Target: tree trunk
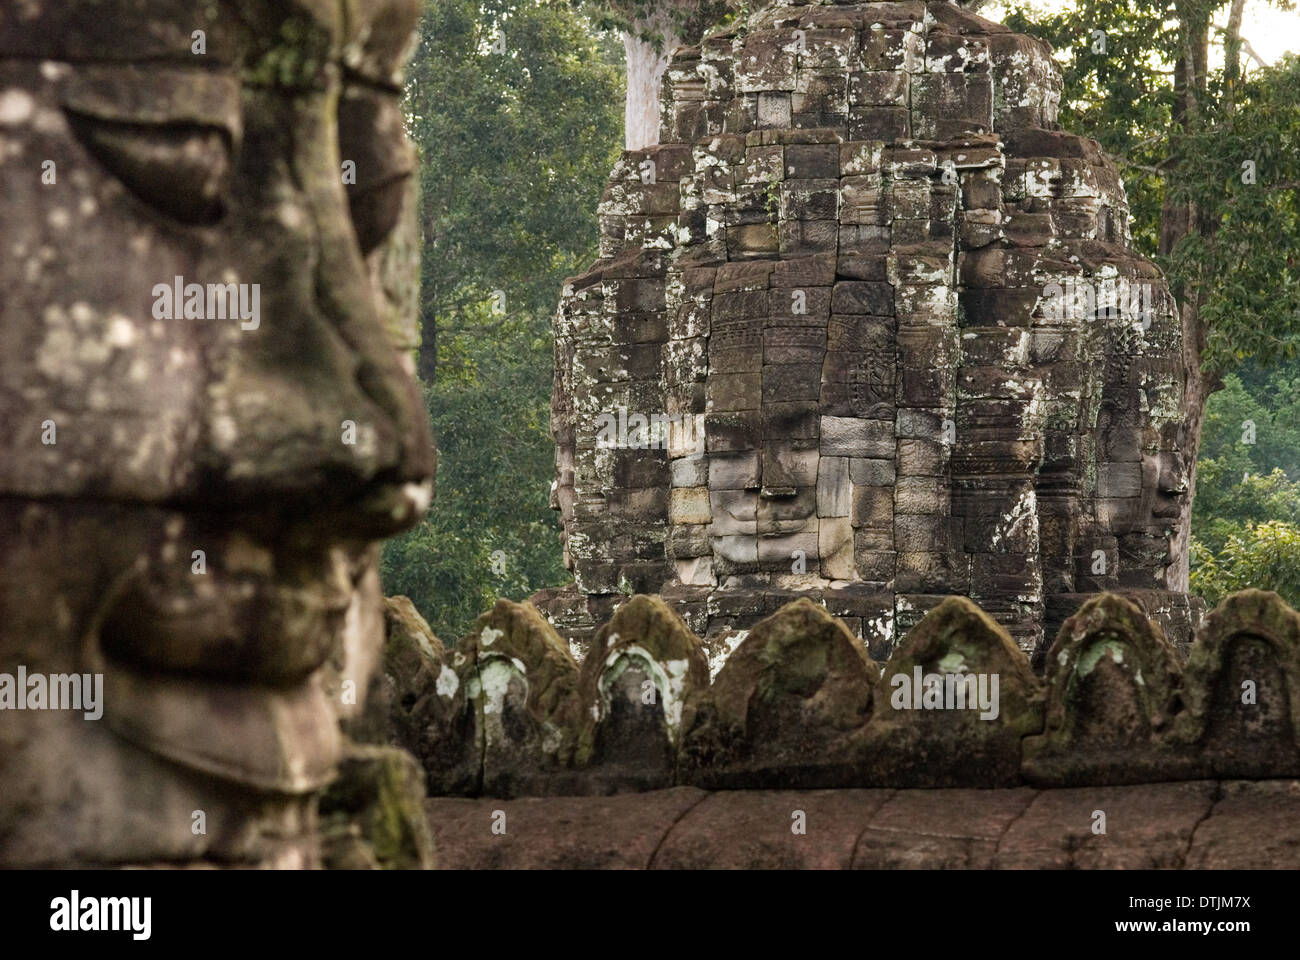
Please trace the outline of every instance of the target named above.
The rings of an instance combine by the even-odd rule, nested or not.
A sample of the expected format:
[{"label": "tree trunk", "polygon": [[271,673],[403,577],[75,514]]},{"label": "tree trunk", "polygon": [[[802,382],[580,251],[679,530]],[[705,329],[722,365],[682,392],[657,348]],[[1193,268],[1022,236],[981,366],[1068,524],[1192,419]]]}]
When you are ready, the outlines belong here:
[{"label": "tree trunk", "polygon": [[[1205,293],[1199,287],[1181,288],[1172,291],[1178,303],[1182,330],[1184,359],[1188,375],[1184,393],[1185,427],[1182,436],[1183,455],[1187,465],[1188,489],[1183,508],[1186,513],[1175,555],[1180,561],[1171,589],[1186,591],[1188,587],[1190,552],[1190,515],[1195,494],[1195,469],[1208,397],[1218,386],[1217,377],[1208,376],[1202,371],[1201,360],[1206,343],[1206,331],[1200,315]],[[1175,64],[1175,101],[1172,113],[1173,122],[1185,131],[1194,130],[1201,121],[1200,104],[1207,89],[1209,18],[1185,0],[1177,4],[1180,32],[1183,39],[1182,54]],[[1170,160],[1165,169],[1165,192],[1160,223],[1159,254],[1168,256],[1183,237],[1204,232],[1199,210],[1193,201],[1172,198],[1171,186],[1178,176],[1178,159],[1183,149],[1176,134],[1169,148]]]},{"label": "tree trunk", "polygon": [[[666,15],[656,15],[648,21],[634,21],[632,31],[623,35],[626,60],[625,149],[638,150],[659,144],[660,106],[660,94],[663,74],[668,64],[672,49],[681,42]],[[660,39],[658,45],[646,36]]]},{"label": "tree trunk", "polygon": [[1245,0],[1232,0],[1225,40],[1225,76],[1227,107],[1229,113],[1234,112],[1237,86],[1240,77],[1241,27],[1244,10]]}]

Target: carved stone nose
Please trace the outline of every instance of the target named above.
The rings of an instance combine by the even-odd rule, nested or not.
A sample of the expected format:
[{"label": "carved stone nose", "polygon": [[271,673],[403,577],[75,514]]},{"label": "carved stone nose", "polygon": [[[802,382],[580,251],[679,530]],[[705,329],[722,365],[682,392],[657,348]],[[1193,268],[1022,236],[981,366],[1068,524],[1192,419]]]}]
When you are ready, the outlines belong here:
[{"label": "carved stone nose", "polygon": [[1189,489],[1189,482],[1187,474],[1180,461],[1174,457],[1170,456],[1163,459],[1158,479],[1158,488],[1161,494],[1169,498],[1180,498],[1185,497]]}]

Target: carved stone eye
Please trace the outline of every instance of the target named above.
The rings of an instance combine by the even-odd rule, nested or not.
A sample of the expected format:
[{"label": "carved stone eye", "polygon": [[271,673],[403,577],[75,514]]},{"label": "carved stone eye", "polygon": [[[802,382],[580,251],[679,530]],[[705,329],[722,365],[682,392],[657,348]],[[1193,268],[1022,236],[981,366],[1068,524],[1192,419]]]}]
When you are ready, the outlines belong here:
[{"label": "carved stone eye", "polygon": [[414,168],[412,151],[406,140],[395,93],[376,88],[348,85],[340,98],[338,112],[339,147],[341,160],[354,164],[355,182],[346,185],[350,211],[359,246],[364,254],[377,248],[393,229],[401,213],[407,180]]},{"label": "carved stone eye", "polygon": [[191,123],[134,123],[93,117],[64,108],[75,135],[90,153],[138,198],[168,216],[187,224],[209,225],[218,221],[224,213],[222,199],[231,167],[231,147],[228,135],[218,128]]}]

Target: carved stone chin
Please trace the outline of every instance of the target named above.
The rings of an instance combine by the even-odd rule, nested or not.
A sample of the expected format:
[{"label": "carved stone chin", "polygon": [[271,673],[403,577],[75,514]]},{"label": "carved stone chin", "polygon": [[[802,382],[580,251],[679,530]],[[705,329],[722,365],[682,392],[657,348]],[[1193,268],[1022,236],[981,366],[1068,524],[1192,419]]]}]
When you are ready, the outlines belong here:
[{"label": "carved stone chin", "polygon": [[[766,5],[740,29],[715,32],[697,48],[678,50],[665,75],[660,145],[623,154],[600,201],[601,257],[588,272],[569,281],[557,315],[553,425],[557,443],[557,504],[585,616],[566,615],[565,628],[578,640],[607,617],[621,589],[662,594],[715,647],[798,594],[813,596],[859,631],[878,660],[946,594],[968,595],[1031,650],[1096,590],[1127,590],[1182,643],[1197,613],[1187,594],[1188,469],[1180,434],[1185,374],[1178,317],[1164,278],[1131,245],[1127,202],[1116,166],[1093,141],[1066,133],[1056,123],[1062,78],[1047,46],[946,2]],[[607,415],[702,419],[706,443],[702,457],[635,443],[596,449],[597,420]]]}]

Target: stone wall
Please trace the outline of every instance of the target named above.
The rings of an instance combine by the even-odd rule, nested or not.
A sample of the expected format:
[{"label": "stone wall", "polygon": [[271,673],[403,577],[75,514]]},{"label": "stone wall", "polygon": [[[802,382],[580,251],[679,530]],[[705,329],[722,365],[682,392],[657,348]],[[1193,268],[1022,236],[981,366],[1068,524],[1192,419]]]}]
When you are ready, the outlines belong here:
[{"label": "stone wall", "polygon": [[617,793],[687,785],[708,789],[763,788],[1096,786],[1168,781],[1300,777],[1300,616],[1274,594],[1250,589],[1231,596],[1206,617],[1185,662],[1159,626],[1130,601],[1113,594],[1096,595],[1065,623],[1045,656],[1046,675],[1040,680],[1008,632],[966,597],[947,597],[904,636],[888,663],[877,663],[843,622],[803,597],[755,625],[723,662],[710,664],[702,642],[660,598],[632,597],[599,629],[582,663],[534,606],[499,600],[455,649],[445,651],[402,597],[390,601],[384,683],[390,692],[370,699],[393,740],[423,761],[432,794],[508,796]]}]

